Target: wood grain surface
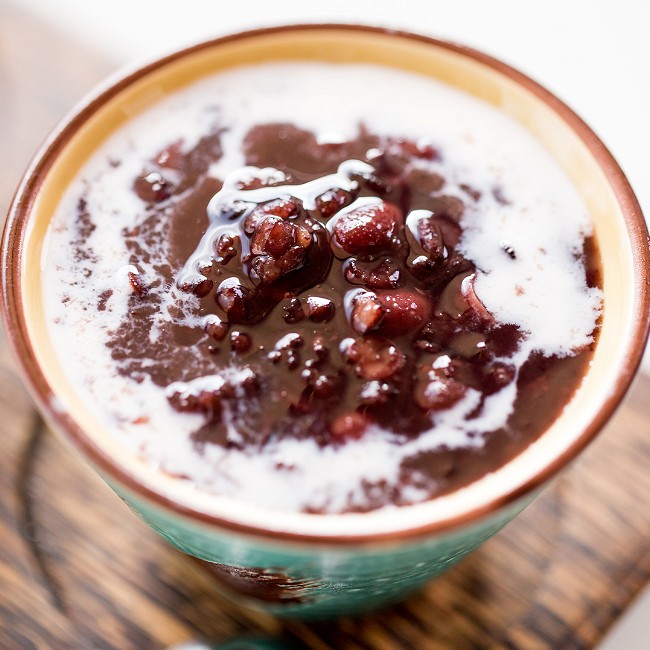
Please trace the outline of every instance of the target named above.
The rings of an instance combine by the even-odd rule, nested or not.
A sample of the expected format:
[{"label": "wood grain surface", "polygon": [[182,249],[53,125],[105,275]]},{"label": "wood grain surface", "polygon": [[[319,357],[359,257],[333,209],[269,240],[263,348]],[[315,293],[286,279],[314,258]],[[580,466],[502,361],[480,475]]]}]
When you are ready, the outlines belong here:
[{"label": "wood grain surface", "polygon": [[[640,378],[626,403],[594,445],[549,490],[508,527],[456,567],[407,602],[372,616],[315,625],[280,621],[270,616],[239,609],[217,593],[209,576],[196,563],[164,544],[63,444],[45,428],[24,391],[4,339],[0,339],[0,648],[162,648],[198,637],[221,643],[240,635],[281,638],[292,648],[343,649],[592,648],[650,577],[650,379]],[[47,132],[78,98],[111,70],[109,65],[85,49],[0,2],[0,212],[4,214],[24,166]]]}]

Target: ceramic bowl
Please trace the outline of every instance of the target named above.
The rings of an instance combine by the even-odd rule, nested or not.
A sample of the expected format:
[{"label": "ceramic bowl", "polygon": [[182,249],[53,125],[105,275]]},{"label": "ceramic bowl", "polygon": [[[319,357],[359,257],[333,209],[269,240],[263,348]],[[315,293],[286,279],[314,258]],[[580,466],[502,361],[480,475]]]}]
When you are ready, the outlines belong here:
[{"label": "ceramic bowl", "polygon": [[[475,50],[420,36],[360,26],[312,25],[263,29],[222,38],[171,54],[107,84],[88,99],[56,129],[28,169],[11,208],[2,241],[2,307],[8,334],[30,390],[49,424],[76,448],[138,515],[178,549],[205,561],[232,596],[276,613],[295,616],[330,616],[356,613],[403,598],[410,591],[445,570],[492,535],[521,510],[594,439],[624,397],[640,361],[647,335],[650,304],[648,285],[648,233],[637,202],[620,168],[592,131],[561,101],[520,72]],[[57,203],[82,164],[115,129],[158,99],[206,75],[247,63],[287,60],[373,63],[430,76],[483,100],[514,118],[541,142],[567,174],[591,212],[603,260],[604,317],[594,360],[580,387],[555,424],[519,456],[498,471],[461,490],[426,503],[366,514],[320,515],[280,512],[202,493],[145,466],[122,450],[93,417],[92,405],[81,403],[56,361],[45,323],[39,269],[44,238]]]}]

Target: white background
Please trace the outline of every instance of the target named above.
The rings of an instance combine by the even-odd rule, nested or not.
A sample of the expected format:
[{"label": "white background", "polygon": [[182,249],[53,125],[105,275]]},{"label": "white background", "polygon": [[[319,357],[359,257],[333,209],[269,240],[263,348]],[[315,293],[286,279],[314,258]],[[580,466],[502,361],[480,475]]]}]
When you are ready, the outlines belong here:
[{"label": "white background", "polygon": [[[444,0],[331,0],[322,3],[305,0],[113,0],[104,3],[85,0],[10,0],[88,44],[118,67],[202,39],[257,26],[297,22],[359,22],[417,31],[473,46],[512,64],[550,89],[582,116],[611,150],[631,182],[648,219],[650,209],[650,0]],[[634,616],[602,646],[602,650],[650,648],[650,595],[647,591]],[[650,373],[650,356],[643,367]],[[61,70],[61,80],[65,81],[65,70]]]}]

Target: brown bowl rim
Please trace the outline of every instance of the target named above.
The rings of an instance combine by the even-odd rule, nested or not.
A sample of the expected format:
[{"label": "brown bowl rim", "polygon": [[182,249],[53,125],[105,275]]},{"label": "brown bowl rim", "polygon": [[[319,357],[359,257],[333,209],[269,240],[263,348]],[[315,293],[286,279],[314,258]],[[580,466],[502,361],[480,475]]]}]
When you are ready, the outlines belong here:
[{"label": "brown bowl rim", "polygon": [[[110,78],[72,111],[54,130],[35,155],[24,175],[10,207],[1,243],[2,266],[0,273],[2,314],[9,339],[27,385],[37,404],[46,417],[103,474],[118,482],[139,498],[200,523],[234,532],[282,540],[340,545],[384,542],[416,538],[449,531],[477,522],[539,488],[573,460],[595,437],[614,413],[630,386],[642,358],[650,321],[650,249],[647,226],[634,193],[622,170],[608,150],[586,123],[558,98],[531,78],[502,61],[470,47],[431,37],[399,30],[364,25],[315,23],[276,26],[244,31],[206,41],[176,51],[137,68],[116,79]],[[380,34],[430,44],[475,60],[506,76],[535,95],[557,114],[580,138],[604,173],[621,209],[630,241],[635,272],[635,321],[632,335],[626,345],[624,363],[612,391],[583,432],[568,449],[518,487],[485,505],[445,519],[398,531],[336,536],[271,530],[222,518],[179,503],[146,486],[105,452],[79,426],[71,416],[52,407],[52,399],[55,395],[40,369],[28,334],[22,306],[21,283],[21,259],[27,222],[40,187],[54,161],[77,130],[108,100],[136,81],[167,64],[193,53],[234,41],[273,33],[323,29]]]}]

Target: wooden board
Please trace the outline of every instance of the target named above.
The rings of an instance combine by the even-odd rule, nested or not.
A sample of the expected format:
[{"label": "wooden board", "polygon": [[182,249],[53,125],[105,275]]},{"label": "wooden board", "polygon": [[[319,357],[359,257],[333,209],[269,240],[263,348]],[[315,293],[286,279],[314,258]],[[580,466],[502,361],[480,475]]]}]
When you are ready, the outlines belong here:
[{"label": "wooden board", "polygon": [[[191,639],[206,638],[219,643],[240,635],[279,637],[299,648],[328,649],[463,648],[592,648],[650,577],[650,379],[640,378],[629,399],[594,446],[539,499],[513,523],[457,567],[405,603],[376,615],[315,625],[280,621],[270,616],[239,609],[217,593],[209,576],[194,562],[164,544],[59,440],[46,430],[30,404],[4,342],[0,339],[0,612],[0,648],[162,648]],[[0,2],[0,211],[4,214],[26,161],[52,125],[88,89],[109,71],[109,66],[84,49]]]}]

